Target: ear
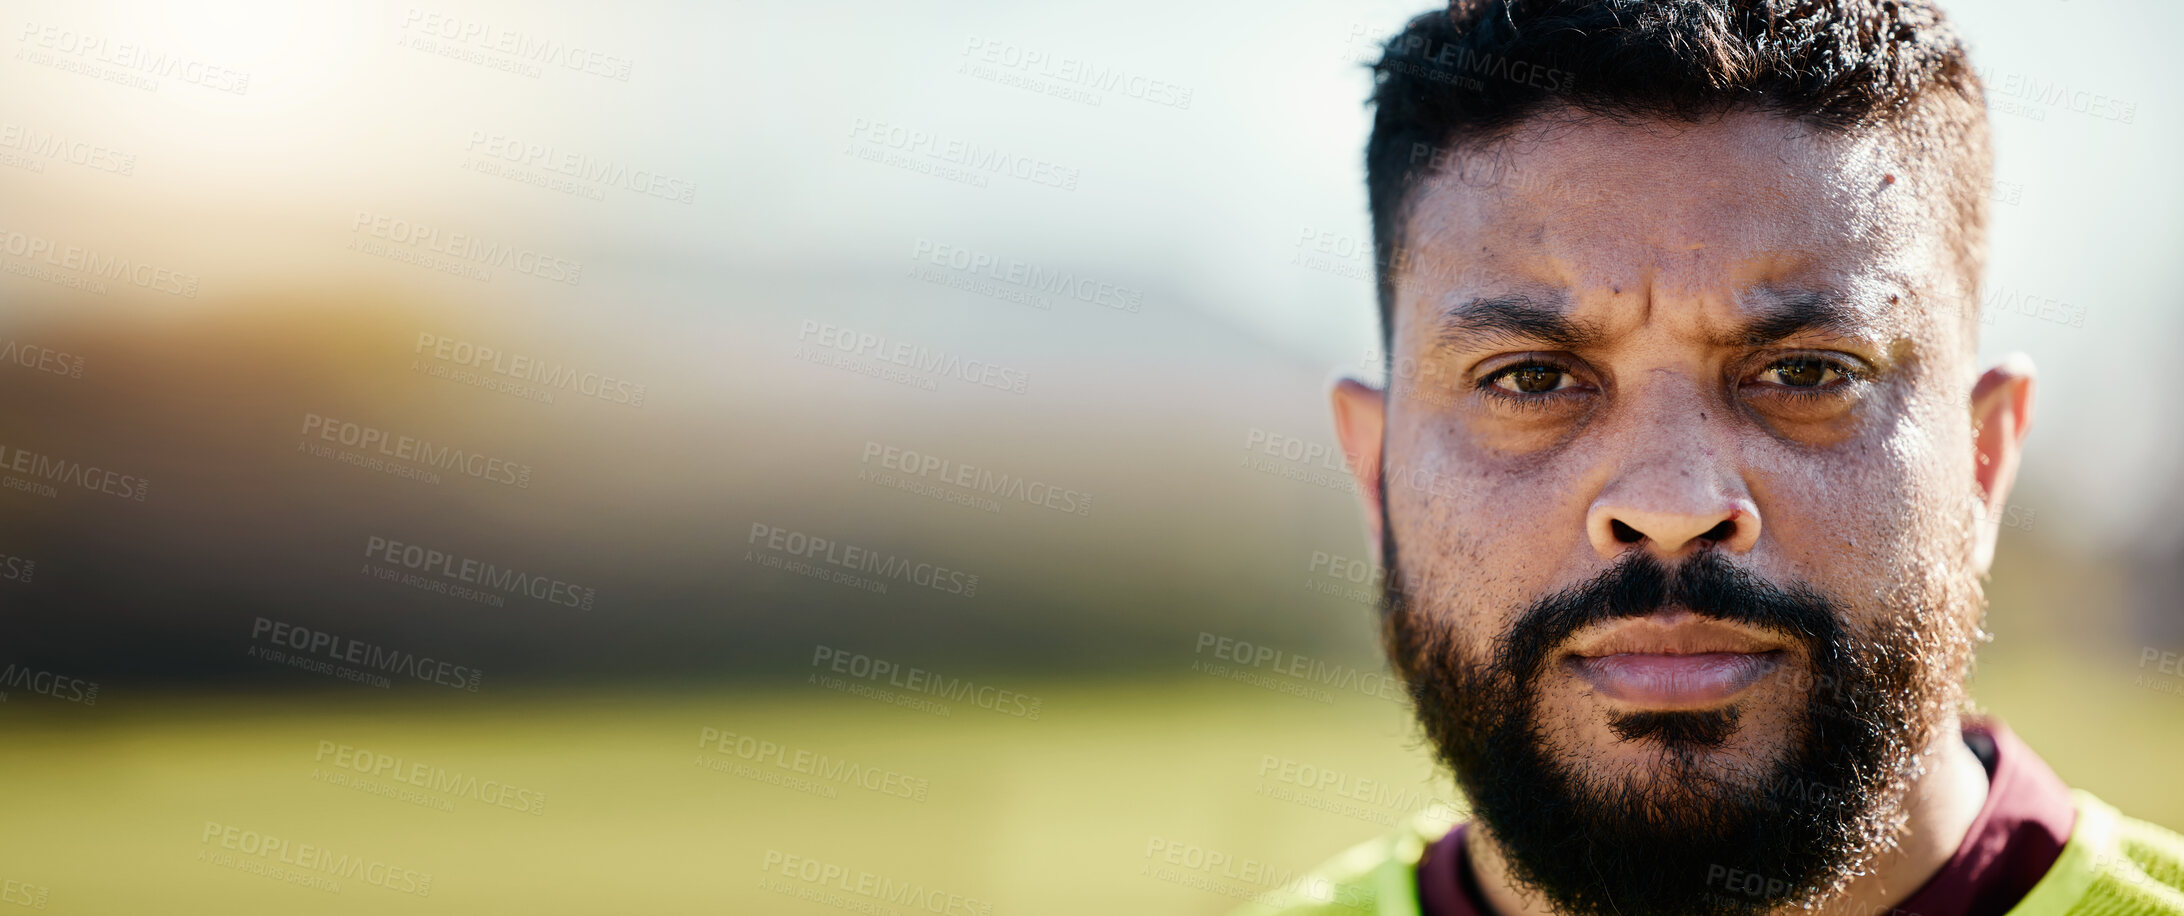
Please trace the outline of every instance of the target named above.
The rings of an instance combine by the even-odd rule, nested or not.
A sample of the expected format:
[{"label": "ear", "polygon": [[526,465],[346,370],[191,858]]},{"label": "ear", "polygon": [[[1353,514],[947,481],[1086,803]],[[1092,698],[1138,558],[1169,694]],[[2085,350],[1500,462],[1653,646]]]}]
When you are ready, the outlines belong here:
[{"label": "ear", "polygon": [[1376,562],[1384,559],[1382,540],[1385,507],[1380,485],[1386,412],[1385,392],[1351,378],[1343,378],[1334,385],[1331,398],[1337,437],[1362,497],[1365,519]]},{"label": "ear", "polygon": [[2006,502],[2017,472],[2024,438],[2031,422],[2035,384],[2035,370],[2029,356],[2014,352],[1983,374],[1971,392],[1970,401],[1975,480],[1982,513],[1975,526],[1974,565],[1976,573],[1985,575],[1991,566]]}]

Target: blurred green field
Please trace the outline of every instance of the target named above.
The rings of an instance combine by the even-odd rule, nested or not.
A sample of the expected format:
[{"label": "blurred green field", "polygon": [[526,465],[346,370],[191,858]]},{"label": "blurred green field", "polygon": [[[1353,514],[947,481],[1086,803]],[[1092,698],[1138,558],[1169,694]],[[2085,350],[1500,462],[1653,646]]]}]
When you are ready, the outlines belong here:
[{"label": "blurred green field", "polygon": [[[1216,913],[1367,836],[1408,809],[1454,795],[1432,772],[1399,705],[1353,693],[1324,702],[1212,677],[1163,682],[1014,684],[1042,700],[1036,721],[954,703],[945,717],[805,684],[759,693],[557,691],[394,698],[366,687],[284,698],[105,694],[93,708],[16,691],[0,704],[0,881],[0,913],[39,899],[51,913],[894,913],[1007,914]],[[2184,695],[2147,686],[2135,652],[2102,656],[1986,659],[1977,686],[1983,704],[2004,717],[2065,776],[2142,818],[2184,826]],[[742,774],[702,766],[752,762],[699,744],[709,728],[779,745],[878,769],[871,789],[833,779],[794,787],[747,776],[790,773],[769,760]],[[378,777],[378,787],[412,790],[414,799],[384,797],[330,781],[342,745],[403,760],[396,773],[440,772],[442,789]],[[791,855],[841,869],[842,876],[809,883],[783,871]],[[285,857],[317,887],[262,873]],[[277,836],[287,844],[252,856],[253,836]],[[1335,786],[1310,789],[1320,771],[1338,774]],[[458,772],[478,787],[445,787]],[[827,900],[796,896],[832,886]]]}]

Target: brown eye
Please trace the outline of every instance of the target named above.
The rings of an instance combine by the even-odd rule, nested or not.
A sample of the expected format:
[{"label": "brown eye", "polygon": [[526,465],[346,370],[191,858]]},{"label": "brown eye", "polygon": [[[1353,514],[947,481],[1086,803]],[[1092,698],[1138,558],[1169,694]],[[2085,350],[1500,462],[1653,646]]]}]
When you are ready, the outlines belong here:
[{"label": "brown eye", "polygon": [[1792,358],[1776,362],[1762,372],[1762,376],[1772,376],[1774,382],[1782,387],[1804,389],[1817,388],[1839,380],[1844,376],[1835,365],[1825,360],[1806,358]]},{"label": "brown eye", "polygon": [[1571,381],[1569,373],[1553,366],[1533,364],[1518,366],[1498,373],[1492,381],[1495,386],[1504,390],[1524,394],[1542,394],[1568,387]]}]

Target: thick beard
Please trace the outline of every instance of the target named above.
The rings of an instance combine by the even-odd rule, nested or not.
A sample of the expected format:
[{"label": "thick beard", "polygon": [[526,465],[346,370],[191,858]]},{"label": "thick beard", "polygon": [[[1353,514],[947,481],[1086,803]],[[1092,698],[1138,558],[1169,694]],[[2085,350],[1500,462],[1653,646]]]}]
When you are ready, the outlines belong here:
[{"label": "thick beard", "polygon": [[[1869,634],[1848,633],[1839,609],[1813,589],[1773,587],[1708,550],[1670,570],[1638,551],[1593,581],[1540,600],[1490,646],[1492,662],[1478,667],[1448,615],[1413,603],[1389,531],[1384,533],[1389,573],[1384,584],[1384,638],[1392,661],[1407,680],[1423,731],[1472,801],[1473,813],[1498,844],[1517,883],[1540,893],[1558,912],[1578,916],[1736,916],[1817,903],[1840,890],[1894,844],[1910,779],[1956,699],[1953,686],[1968,658],[1967,640],[1925,630],[1948,626],[1949,616],[1909,607]],[[1537,720],[1541,677],[1555,650],[1579,628],[1672,605],[1709,617],[1757,626],[1792,638],[1805,648],[1808,699],[1798,720],[1788,723],[1782,759],[1729,769],[1707,754],[1737,735],[1740,709],[1617,716],[1608,725],[1624,741],[1650,741],[1660,752],[1654,772],[1600,778],[1553,749],[1554,724]]]}]

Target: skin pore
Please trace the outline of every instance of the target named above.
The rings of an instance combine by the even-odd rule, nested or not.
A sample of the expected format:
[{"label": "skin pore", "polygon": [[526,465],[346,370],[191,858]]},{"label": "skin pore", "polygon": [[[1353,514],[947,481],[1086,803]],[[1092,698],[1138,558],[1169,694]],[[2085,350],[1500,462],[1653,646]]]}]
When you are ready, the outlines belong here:
[{"label": "skin pore", "polygon": [[[2018,356],[1976,377],[1969,311],[1976,285],[1947,220],[1950,174],[1901,152],[1887,134],[1828,132],[1756,110],[1736,109],[1695,123],[1608,120],[1552,111],[1450,161],[1413,193],[1392,318],[1389,390],[1345,380],[1332,395],[1339,437],[1354,461],[1376,547],[1384,524],[1400,548],[1401,576],[1460,586],[1434,591],[1421,610],[1458,633],[1465,661],[1478,666],[1527,604],[1600,574],[1629,551],[1647,551],[1669,566],[1711,550],[1766,581],[1810,583],[1841,605],[1852,634],[1912,619],[1926,636],[1920,671],[1943,699],[1927,708],[1924,749],[1897,796],[1877,799],[1895,839],[1825,901],[1831,913],[1880,913],[1918,889],[1952,856],[1986,796],[1985,771],[1961,741],[1956,718],[1983,603],[1976,579],[1987,570],[2031,409],[2031,365]],[[1812,683],[1793,676],[1763,676],[1711,692],[1625,690],[1631,679],[1599,678],[1587,660],[1617,653],[1643,660],[1690,650],[1764,659],[1770,673],[1791,674],[1810,663],[1766,632],[1667,612],[1576,632],[1542,670],[1536,711],[1547,750],[1585,777],[1671,797],[1678,787],[1647,780],[1663,764],[1663,746],[1616,725],[1647,712],[1735,709],[1733,725],[1701,761],[1731,784],[1782,757]],[[1546,916],[1549,901],[1517,880],[1489,824],[1466,846],[1486,899],[1500,916]]]}]

